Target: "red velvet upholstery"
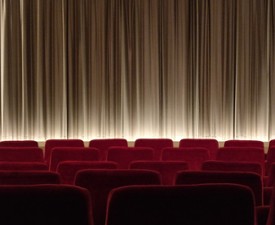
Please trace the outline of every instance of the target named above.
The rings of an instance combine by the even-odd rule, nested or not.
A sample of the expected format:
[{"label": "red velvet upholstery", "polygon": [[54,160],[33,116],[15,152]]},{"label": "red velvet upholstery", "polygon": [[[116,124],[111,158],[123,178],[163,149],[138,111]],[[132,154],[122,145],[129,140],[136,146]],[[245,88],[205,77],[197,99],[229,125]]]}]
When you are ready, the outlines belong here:
[{"label": "red velvet upholstery", "polygon": [[52,171],[56,171],[57,167],[60,162],[67,161],[97,161],[99,158],[99,154],[98,150],[94,148],[76,147],[71,147],[73,148],[67,147],[59,147],[52,149],[52,151],[50,160],[49,169]]},{"label": "red velvet upholstery", "polygon": [[177,173],[177,172],[188,169],[188,165],[186,162],[166,161],[135,161],[130,164],[130,168],[133,169],[143,169],[156,171],[160,173],[163,186],[164,185],[170,185],[174,184],[174,180]]},{"label": "red velvet upholstery", "polygon": [[251,147],[260,148],[264,149],[264,142],[257,140],[228,140],[224,142],[224,147]]},{"label": "red velvet upholstery", "polygon": [[58,147],[84,147],[84,142],[80,139],[47,139],[45,143],[45,162],[48,163],[49,163],[51,155],[51,152],[53,148]]},{"label": "red velvet upholstery", "polygon": [[33,140],[22,140],[14,141],[16,140],[12,140],[8,141],[0,141],[0,147],[39,147],[38,144],[38,142]]},{"label": "red velvet upholstery", "polygon": [[273,191],[272,191],[273,193],[271,197],[270,204],[271,202],[270,207],[270,208],[267,221],[266,225],[275,225],[275,193],[274,195],[275,191],[275,186],[273,186]]},{"label": "red velvet upholstery", "polygon": [[154,152],[152,148],[144,147],[112,147],[108,149],[107,159],[108,161],[112,161],[117,163],[119,169],[128,169],[131,162],[134,161],[143,160],[147,160],[152,161]]},{"label": "red velvet upholstery", "polygon": [[265,175],[263,173],[262,165],[258,163],[248,162],[236,162],[218,161],[205,161],[202,166],[202,170],[211,171],[215,171],[234,172],[253,172],[258,174],[261,176]]},{"label": "red velvet upholstery", "polygon": [[271,197],[273,193],[273,186],[271,187],[264,187],[264,191],[263,196],[264,205],[270,205],[271,199]]},{"label": "red velvet upholstery", "polygon": [[250,189],[242,185],[224,184],[211,185],[174,186],[139,186],[123,187],[115,189],[111,192],[108,202],[107,220],[106,225],[255,225],[254,199]]},{"label": "red velvet upholstery", "polygon": [[154,149],[154,160],[160,160],[161,154],[162,149],[169,147],[173,148],[173,142],[171,139],[165,138],[147,138],[149,139],[143,138],[139,138],[141,139],[136,139],[134,145],[136,147],[149,147],[153,149]]},{"label": "red velvet upholstery", "polygon": [[272,187],[275,186],[275,162],[273,163],[269,166],[269,172],[267,177],[266,186]]},{"label": "red velvet upholstery", "polygon": [[270,146],[267,153],[266,158],[266,171],[267,175],[273,175],[272,173],[274,172],[271,167],[274,162],[275,164],[275,146]]},{"label": "red velvet upholstery", "polygon": [[1,147],[0,150],[0,162],[43,162],[43,153],[42,149],[33,147]]},{"label": "red velvet upholstery", "polygon": [[256,210],[257,221],[257,225],[266,225],[267,223],[268,216],[270,209],[270,207],[268,206],[259,206],[261,207],[257,207]]},{"label": "red velvet upholstery", "polygon": [[21,185],[42,184],[60,184],[60,175],[57,173],[52,172],[48,171],[0,171],[0,185]]},{"label": "red velvet upholstery", "polygon": [[[270,140],[268,146],[268,150],[266,154],[266,158],[271,158],[269,157],[271,156],[267,156],[270,154],[270,149],[271,147],[275,147],[275,139],[271,139],[273,140]],[[271,157],[272,159],[274,156]],[[273,161],[275,161],[275,160],[270,160]],[[271,163],[273,162],[269,162]]]},{"label": "red velvet upholstery", "polygon": [[12,170],[16,171],[29,170],[48,170],[48,165],[42,162],[0,162],[0,170]]},{"label": "red velvet upholstery", "polygon": [[[217,160],[224,161],[246,162],[250,162],[257,163],[261,164],[264,171],[265,165],[265,156],[264,151],[262,148],[244,147],[222,147],[224,148],[220,148],[217,154]],[[266,171],[262,172],[265,173],[265,172]]]},{"label": "red velvet upholstery", "polygon": [[204,148],[197,148],[193,147],[195,148],[167,148],[163,149],[161,159],[164,161],[182,161],[187,162],[189,171],[190,170],[201,170],[202,163],[209,160],[210,159],[208,150]]},{"label": "red velvet upholstery", "polygon": [[201,148],[205,148],[209,150],[209,155],[210,159],[214,159],[216,158],[216,154],[218,150],[219,146],[218,141],[215,139],[181,139],[179,143],[179,147],[182,148],[187,148],[192,147],[190,148],[196,147]]},{"label": "red velvet upholstery", "polygon": [[74,184],[74,181],[76,173],[81,170],[88,169],[115,169],[117,168],[117,164],[114,162],[97,161],[93,162],[89,161],[65,161],[59,163],[57,168],[57,172],[60,174],[61,178],[61,183],[66,184]]},{"label": "red velvet upholstery", "polygon": [[263,205],[263,187],[261,177],[259,174],[248,172],[226,172],[206,171],[182,171],[184,172],[179,172],[176,177],[176,184],[179,185],[195,184],[214,183],[232,183],[237,184],[244,185],[251,188],[254,194],[255,198],[255,202],[257,206]]},{"label": "red velvet upholstery", "polygon": [[107,152],[110,147],[128,147],[128,143],[126,139],[119,138],[115,138],[113,139],[94,139],[89,142],[89,147],[91,147],[96,148],[100,150],[100,160],[107,160]]},{"label": "red velvet upholstery", "polygon": [[25,186],[0,186],[0,197],[1,225],[76,225],[93,225],[90,205],[89,200],[89,194],[86,190],[79,187],[59,185],[29,185]]},{"label": "red velvet upholstery", "polygon": [[88,189],[90,193],[91,197],[94,214],[94,225],[105,225],[106,206],[107,198],[110,191],[114,188],[129,185],[139,185],[143,184],[145,185],[160,184],[160,175],[156,172],[152,171],[140,170],[82,170],[77,173],[75,183],[77,185]]},{"label": "red velvet upholstery", "polygon": [[268,146],[270,147],[275,146],[275,139],[271,139],[269,142]]}]

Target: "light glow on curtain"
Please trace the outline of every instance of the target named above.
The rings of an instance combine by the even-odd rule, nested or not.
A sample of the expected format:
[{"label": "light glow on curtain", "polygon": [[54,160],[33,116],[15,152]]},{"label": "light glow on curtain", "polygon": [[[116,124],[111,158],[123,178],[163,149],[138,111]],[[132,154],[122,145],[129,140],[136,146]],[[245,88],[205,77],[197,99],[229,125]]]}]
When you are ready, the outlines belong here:
[{"label": "light glow on curtain", "polygon": [[122,137],[132,140],[143,137],[167,137],[176,140],[188,137],[215,138],[222,141],[228,139],[257,139],[266,141],[275,137],[274,118],[275,110],[274,74],[275,50],[275,0],[204,0],[200,1],[188,0],[22,0],[0,0],[0,75],[1,79],[0,92],[1,107],[0,122],[0,139],[33,139],[42,141],[51,138],[80,138],[86,141],[95,138]]}]

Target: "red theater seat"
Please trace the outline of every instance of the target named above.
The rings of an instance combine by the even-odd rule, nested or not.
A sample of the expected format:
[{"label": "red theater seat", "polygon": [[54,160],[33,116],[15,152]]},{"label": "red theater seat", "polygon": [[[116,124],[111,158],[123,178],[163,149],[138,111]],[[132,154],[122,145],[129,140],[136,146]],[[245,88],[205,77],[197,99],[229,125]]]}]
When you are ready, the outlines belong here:
[{"label": "red theater seat", "polygon": [[191,170],[201,170],[202,163],[209,160],[210,159],[208,150],[204,148],[165,148],[164,150],[163,148],[161,159],[164,161],[183,161],[187,163],[188,165],[188,169]]},{"label": "red theater seat", "polygon": [[244,185],[248,187],[253,191],[255,198],[255,202],[257,206],[259,206],[263,205],[263,187],[261,177],[259,174],[248,172],[226,172],[206,171],[182,171],[184,172],[179,172],[176,177],[176,184],[179,185],[191,185],[195,184],[216,183],[232,183],[237,184]]},{"label": "red theater seat", "polygon": [[16,171],[29,170],[48,170],[48,165],[44,163],[40,162],[0,162],[0,170],[12,170]]},{"label": "red theater seat", "polygon": [[100,160],[107,160],[107,152],[110,147],[128,147],[128,143],[126,139],[116,138],[114,139],[94,139],[89,142],[89,147],[91,147],[96,148],[100,150]]},{"label": "red theater seat", "polygon": [[117,168],[117,164],[115,162],[95,161],[96,162],[88,161],[66,161],[58,163],[57,172],[60,174],[61,178],[61,182],[64,184],[74,184],[75,176],[78,171],[86,169],[115,169]]},{"label": "red theater seat", "polygon": [[264,205],[270,205],[271,197],[273,193],[273,186],[271,187],[264,187],[264,191],[263,196]]},{"label": "red theater seat", "polygon": [[94,148],[76,147],[71,148],[69,147],[59,147],[52,149],[52,151],[50,160],[49,169],[52,171],[56,171],[57,167],[60,162],[67,161],[97,161],[99,158],[99,154],[98,150]]},{"label": "red theater seat", "polygon": [[176,186],[131,186],[114,189],[109,196],[108,205],[107,218],[106,225],[183,225],[255,225],[254,199],[251,190],[245,186],[229,184],[219,184],[213,185],[210,184],[206,185]]},{"label": "red theater seat", "polygon": [[268,175],[272,175],[271,166],[274,162],[275,164],[275,146],[270,146],[267,153],[266,158],[266,174]]},{"label": "red theater seat", "polygon": [[190,138],[186,139],[181,139],[179,143],[179,147],[182,148],[190,148],[188,147],[195,148],[193,147],[200,148],[204,148],[208,149],[209,153],[210,160],[211,159],[216,159],[216,154],[218,150],[219,146],[218,141],[215,139],[195,139]]},{"label": "red theater seat", "polygon": [[224,142],[224,147],[251,147],[260,148],[264,149],[264,142],[257,140],[228,140]]},{"label": "red theater seat", "polygon": [[0,162],[44,162],[42,149],[34,147],[1,147],[0,150]]},{"label": "red theater seat", "polygon": [[42,184],[60,184],[60,175],[57,173],[52,172],[48,171],[0,171],[0,185],[21,185]]},{"label": "red theater seat", "polygon": [[268,144],[269,147],[275,146],[275,139],[271,139]]},{"label": "red theater seat", "polygon": [[217,160],[224,161],[231,161],[240,162],[249,162],[258,163],[262,165],[263,170],[264,170],[265,164],[265,157],[264,150],[261,148],[247,147],[222,147],[224,148],[220,148],[217,154]]},{"label": "red theater seat", "polygon": [[159,173],[153,171],[139,170],[82,170],[77,173],[75,181],[75,185],[80,186],[89,190],[93,207],[94,215],[94,225],[105,225],[106,205],[109,192],[114,188],[129,185],[145,185],[160,184],[160,177]]},{"label": "red theater seat", "polygon": [[135,161],[130,164],[130,169],[140,169],[151,170],[159,172],[161,176],[162,184],[165,185],[172,185],[174,184],[174,180],[177,173],[177,172],[181,171],[186,170],[188,169],[188,165],[186,162],[166,161]]},{"label": "red theater seat", "polygon": [[[203,163],[202,167],[202,171],[208,171],[227,172],[250,172],[260,174],[258,175],[262,177],[264,187],[267,179],[264,175],[263,169],[261,164],[257,163],[249,162],[245,162],[217,161],[208,161]],[[268,203],[270,198],[269,190],[265,188],[263,190],[263,199],[264,205]]]},{"label": "red theater seat", "polygon": [[272,163],[269,167],[269,171],[266,182],[266,186],[272,187],[275,186],[275,163]]},{"label": "red theater seat", "polygon": [[[273,139],[269,141],[268,144],[268,149],[266,155],[266,159],[271,162],[268,162],[269,164],[273,162],[273,161],[275,162],[274,158],[275,156],[273,151],[270,151],[270,148],[275,147],[275,139]],[[271,156],[270,154],[271,152]],[[268,173],[268,170],[267,171]]]},{"label": "red theater seat", "polygon": [[269,212],[270,210],[270,206],[259,206],[261,207],[257,207],[256,210],[256,215],[257,223],[255,224],[260,225],[267,225],[267,221]]},{"label": "red theater seat", "polygon": [[107,160],[110,161],[116,162],[118,164],[118,168],[121,169],[128,169],[130,164],[132,161],[145,160],[152,161],[153,159],[153,155],[154,153],[152,148],[144,147],[110,147],[108,151]]},{"label": "red theater seat", "polygon": [[79,187],[62,185],[40,185],[12,186],[0,186],[0,199],[1,225],[76,225],[93,225],[88,191]]},{"label": "red theater seat", "polygon": [[[266,225],[274,225],[275,223],[275,195],[273,194],[272,193],[271,199],[270,203],[271,201],[271,203],[269,212],[267,221]],[[273,188],[273,191],[271,192],[275,193],[275,189],[274,191],[275,185]]]},{"label": "red theater seat", "polygon": [[154,160],[160,160],[161,154],[162,149],[170,147],[171,148],[173,147],[173,143],[172,139],[164,138],[147,138],[149,139],[143,138],[139,138],[141,139],[136,139],[134,145],[136,147],[149,147],[153,149],[154,149]]},{"label": "red theater seat", "polygon": [[38,142],[33,140],[22,140],[14,141],[16,140],[12,140],[8,141],[0,141],[0,147],[39,147],[38,144]]},{"label": "red theater seat", "polygon": [[205,161],[202,166],[202,170],[207,171],[214,171],[233,172],[253,172],[258,174],[261,176],[265,175],[263,173],[262,165],[258,163],[248,162],[236,162],[218,161]]},{"label": "red theater seat", "polygon": [[80,139],[47,139],[45,143],[45,162],[48,163],[49,163],[51,155],[51,152],[53,148],[58,147],[84,147],[84,142]]}]

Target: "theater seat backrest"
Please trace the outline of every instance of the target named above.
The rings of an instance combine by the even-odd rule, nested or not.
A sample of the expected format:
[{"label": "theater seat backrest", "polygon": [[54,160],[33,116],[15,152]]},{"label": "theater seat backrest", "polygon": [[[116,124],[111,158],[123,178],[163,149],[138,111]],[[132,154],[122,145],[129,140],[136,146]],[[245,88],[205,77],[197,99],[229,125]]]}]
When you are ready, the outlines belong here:
[{"label": "theater seat backrest", "polygon": [[250,189],[241,185],[219,184],[213,185],[206,185],[174,186],[131,186],[114,189],[109,196],[108,205],[107,218],[106,225],[185,225],[204,225],[208,224],[215,225],[254,225],[255,221],[254,205],[254,201],[252,193]]},{"label": "theater seat backrest", "polygon": [[0,185],[32,185],[43,184],[60,184],[60,176],[58,173],[47,171],[35,171],[32,170],[28,171],[0,171]]},{"label": "theater seat backrest", "polygon": [[107,160],[108,161],[116,162],[118,164],[118,168],[121,169],[128,169],[131,162],[135,161],[142,160],[152,161],[154,158],[154,151],[152,148],[146,147],[112,147],[108,149]]},{"label": "theater seat backrest", "polygon": [[35,225],[93,225],[91,210],[88,191],[79,187],[59,185],[38,185],[16,186],[0,186],[0,207],[1,217],[0,221],[1,225]]},{"label": "theater seat backrest", "polygon": [[104,160],[104,162],[107,158],[107,152],[110,147],[119,147],[117,146],[124,147],[128,147],[128,143],[126,139],[120,138],[114,138],[112,139],[96,139],[90,140],[89,145],[89,147],[96,148],[99,150],[100,154],[100,160]]},{"label": "theater seat backrest", "polygon": [[45,162],[48,163],[49,163],[51,155],[52,149],[58,147],[84,147],[84,142],[80,139],[47,139],[45,143]]},{"label": "theater seat backrest", "polygon": [[110,170],[99,170],[82,170],[77,173],[75,181],[75,185],[88,189],[90,193],[94,212],[94,219],[95,225],[105,225],[106,205],[109,192],[114,188],[123,186],[132,185],[145,185],[160,184],[160,174],[156,172],[152,171],[142,170],[122,170],[118,169]]},{"label": "theater seat backrest", "polygon": [[255,197],[255,202],[257,206],[261,206],[263,203],[263,186],[261,176],[258,174],[250,172],[227,172],[205,171],[182,171],[177,174],[176,179],[176,184],[179,185],[183,185],[213,183],[230,183],[244,185],[248,187],[252,190]]},{"label": "theater seat backrest", "polygon": [[0,147],[0,162],[44,162],[42,149],[35,147]]},{"label": "theater seat backrest", "polygon": [[154,160],[160,160],[161,154],[162,149],[170,147],[173,147],[173,141],[172,139],[164,138],[139,138],[141,139],[136,139],[134,145],[136,147],[149,147],[153,149],[154,151]]},{"label": "theater seat backrest", "polygon": [[74,184],[75,177],[78,171],[88,169],[115,169],[117,168],[117,164],[115,162],[97,161],[63,161],[58,164],[57,171],[60,174],[61,178],[61,182],[64,184]]},{"label": "theater seat backrest", "polygon": [[215,139],[210,139],[204,138],[206,139],[194,138],[195,139],[189,138],[185,138],[187,139],[181,139],[179,143],[179,147],[182,148],[196,147],[201,148],[205,148],[209,150],[209,155],[211,160],[217,159],[216,158],[216,154],[218,150],[219,146],[219,144],[217,140]]},{"label": "theater seat backrest", "polygon": [[52,171],[56,171],[57,168],[59,163],[65,161],[73,161],[71,160],[78,161],[97,161],[99,158],[99,154],[98,150],[94,148],[75,147],[69,148],[71,147],[60,147],[52,149],[52,151],[49,165],[49,169]]},{"label": "theater seat backrest", "polygon": [[19,141],[13,140],[9,140],[11,141],[0,141],[0,147],[39,147],[38,144],[38,142],[33,140],[17,140]]},{"label": "theater seat backrest", "polygon": [[151,170],[159,172],[161,176],[162,184],[165,185],[172,185],[174,184],[174,180],[176,176],[177,172],[181,171],[188,170],[188,165],[186,162],[172,161],[135,161],[130,164],[130,169],[140,169]]}]

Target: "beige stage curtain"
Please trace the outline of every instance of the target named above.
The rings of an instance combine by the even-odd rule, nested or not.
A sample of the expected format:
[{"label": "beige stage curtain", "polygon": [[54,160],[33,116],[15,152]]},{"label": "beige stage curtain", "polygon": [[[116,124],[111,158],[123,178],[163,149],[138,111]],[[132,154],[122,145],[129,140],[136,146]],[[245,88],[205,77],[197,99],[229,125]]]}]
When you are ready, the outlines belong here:
[{"label": "beige stage curtain", "polygon": [[268,124],[269,133],[268,137],[271,139],[275,139],[275,87],[275,55],[275,1],[270,0],[268,6],[268,20],[267,25],[268,23],[267,32],[268,39],[267,46],[267,59],[268,59],[266,71],[269,75],[269,83],[267,87],[264,87],[269,90],[269,104],[268,119],[269,117]]},{"label": "beige stage curtain", "polygon": [[1,0],[0,6],[1,14],[1,112],[1,139],[30,139],[43,140],[50,137],[55,138],[67,137],[67,113],[66,60],[67,53],[66,38],[66,7],[64,1],[60,0]]},{"label": "beige stage curtain", "polygon": [[215,138],[222,140],[234,138],[267,140],[275,137],[274,119],[275,107],[274,76],[275,0],[88,0],[0,0],[1,76],[1,139],[32,139],[43,140],[51,138],[80,138],[86,140],[95,138],[122,137],[132,140],[142,137],[167,137],[176,140],[187,137],[196,137]]}]

